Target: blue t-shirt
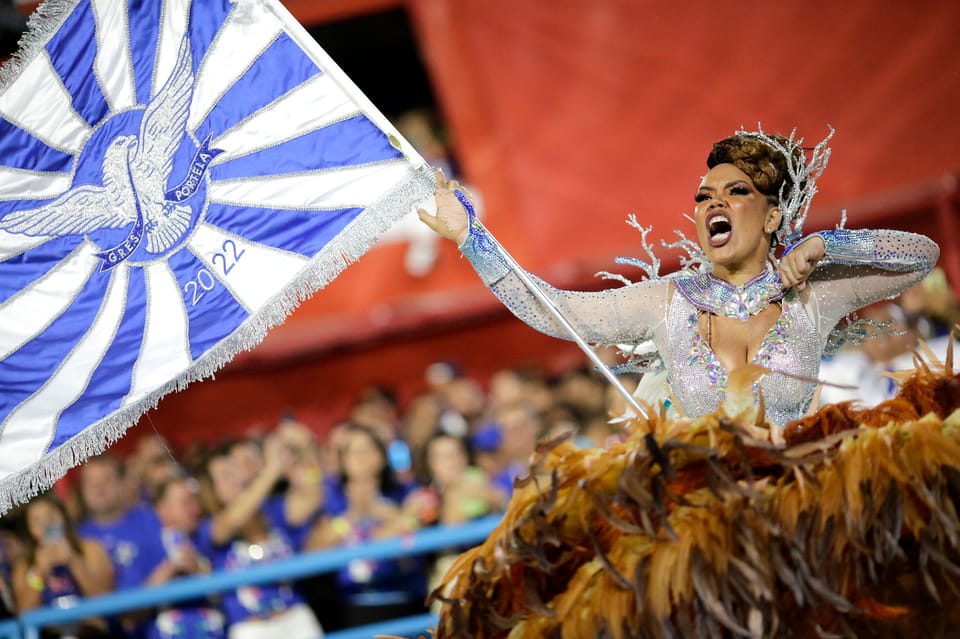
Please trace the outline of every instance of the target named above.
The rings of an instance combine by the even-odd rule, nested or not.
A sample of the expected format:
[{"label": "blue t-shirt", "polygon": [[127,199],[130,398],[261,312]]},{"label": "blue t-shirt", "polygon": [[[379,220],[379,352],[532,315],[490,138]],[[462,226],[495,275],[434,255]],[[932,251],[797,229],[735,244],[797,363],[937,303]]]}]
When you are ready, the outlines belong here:
[{"label": "blue t-shirt", "polygon": [[117,590],[138,587],[150,574],[151,568],[144,573],[145,568],[149,563],[140,559],[140,554],[146,550],[147,541],[160,527],[159,521],[152,509],[144,505],[139,505],[129,509],[114,522],[102,525],[88,519],[78,525],[78,533],[81,538],[93,539],[101,544],[109,554],[115,570],[115,582]]},{"label": "blue t-shirt", "polygon": [[[344,487],[338,477],[325,477],[324,482],[324,500],[323,513],[330,516],[338,516],[343,514],[348,510],[348,505]],[[417,486],[398,483],[392,490],[383,495],[386,499],[398,505],[402,504],[404,500]]]},{"label": "blue t-shirt", "polygon": [[316,513],[301,524],[295,525],[287,521],[285,509],[285,499],[283,495],[274,495],[265,500],[260,511],[270,527],[285,530],[293,546],[295,552],[303,551],[306,540],[315,524],[319,520],[321,513]]},{"label": "blue t-shirt", "polygon": [[[422,600],[426,594],[426,572],[422,557],[407,556],[394,559],[382,559],[378,560],[356,559],[337,571],[336,577],[340,598],[347,603],[372,606],[408,603]],[[371,520],[363,520],[352,524],[348,538],[344,541],[347,546],[360,545],[372,540],[379,527],[379,523]]]},{"label": "blue t-shirt", "polygon": [[148,631],[147,639],[221,639],[226,637],[223,616],[216,610],[208,608],[189,608],[183,609],[166,610],[160,613]]},{"label": "blue t-shirt", "polygon": [[65,607],[75,604],[77,599],[83,596],[77,583],[69,567],[65,566],[55,566],[44,580],[44,586],[41,596],[42,606],[58,605]]},{"label": "blue t-shirt", "polygon": [[[212,538],[212,519],[207,519],[202,523],[195,536],[195,545],[199,551],[210,559],[212,570],[240,570],[260,563],[293,556],[295,551],[291,527],[286,524],[282,517],[280,525],[267,516],[268,540],[254,545],[239,539],[233,539],[222,545],[215,544]],[[304,603],[304,599],[288,584],[262,584],[241,587],[236,590],[222,593],[221,607],[228,626],[253,617],[266,617],[295,605]]]},{"label": "blue t-shirt", "polygon": [[505,495],[509,498],[513,494],[514,479],[521,474],[527,471],[530,467],[525,465],[516,463],[511,463],[507,468],[494,475],[491,479],[493,485],[503,490]]},{"label": "blue t-shirt", "polygon": [[[219,614],[211,610],[210,602],[201,598],[177,603],[159,613],[155,619],[138,626],[135,636],[146,636],[150,638],[160,638],[173,637],[195,639],[220,639],[225,637],[222,618]],[[157,526],[147,531],[141,541],[137,555],[128,573],[142,576],[140,586],[167,557],[169,544],[193,544],[189,538],[161,528],[158,521]]]}]

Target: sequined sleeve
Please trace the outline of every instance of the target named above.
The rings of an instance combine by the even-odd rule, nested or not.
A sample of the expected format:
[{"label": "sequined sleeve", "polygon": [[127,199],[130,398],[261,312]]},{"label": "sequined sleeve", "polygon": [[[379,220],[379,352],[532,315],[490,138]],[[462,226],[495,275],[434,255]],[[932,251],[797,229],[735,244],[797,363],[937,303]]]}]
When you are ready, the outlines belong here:
[{"label": "sequined sleeve", "polygon": [[919,281],[932,269],[939,255],[939,246],[925,236],[907,232],[888,230],[854,230],[840,229],[816,233],[825,241],[826,253],[809,280],[811,293],[810,300],[818,316],[820,333],[823,337],[845,316],[858,309],[880,300],[892,298]]},{"label": "sequined sleeve", "polygon": [[[636,343],[654,336],[656,329],[663,326],[667,310],[669,283],[664,280],[647,281],[619,288],[595,292],[567,291],[553,287],[535,276],[531,276],[586,341],[596,344]],[[479,224],[474,224],[461,247],[462,255],[468,259],[483,281],[514,315],[535,329],[552,336],[565,339],[571,338],[563,328],[528,289],[517,275],[511,272],[505,261],[494,248],[489,233]]]}]

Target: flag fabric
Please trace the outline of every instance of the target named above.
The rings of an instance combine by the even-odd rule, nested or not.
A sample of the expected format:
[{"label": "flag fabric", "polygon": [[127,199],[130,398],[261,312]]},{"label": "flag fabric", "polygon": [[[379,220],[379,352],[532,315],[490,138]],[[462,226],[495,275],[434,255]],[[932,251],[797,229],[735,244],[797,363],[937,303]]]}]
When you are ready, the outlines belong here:
[{"label": "flag fabric", "polygon": [[360,256],[391,224],[433,194],[430,168],[276,0],[47,0],[32,19],[20,52],[0,70],[0,513],[42,491],[84,459],[105,449],[165,394],[213,373],[240,351],[256,344],[300,302]]}]

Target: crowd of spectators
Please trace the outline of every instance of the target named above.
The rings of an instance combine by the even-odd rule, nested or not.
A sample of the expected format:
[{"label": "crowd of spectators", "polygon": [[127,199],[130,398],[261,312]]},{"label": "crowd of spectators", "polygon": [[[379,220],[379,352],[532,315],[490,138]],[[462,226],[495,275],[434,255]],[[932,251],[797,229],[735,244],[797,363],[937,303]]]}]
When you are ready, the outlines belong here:
[{"label": "crowd of spectators", "polygon": [[821,404],[854,401],[871,408],[896,395],[897,387],[891,375],[898,371],[912,369],[916,352],[925,360],[946,361],[948,343],[958,344],[952,330],[960,319],[960,306],[941,269],[934,269],[922,282],[903,292],[898,298],[869,306],[859,313],[861,318],[871,323],[868,327],[869,338],[858,344],[842,349],[825,359],[821,366],[820,379],[830,383],[823,386],[820,396]]},{"label": "crowd of spectators", "polygon": [[[574,430],[582,445],[604,446],[623,429],[607,421],[620,406],[610,401],[602,377],[587,369],[572,371],[552,380],[527,370],[502,370],[482,385],[448,362],[437,362],[425,372],[425,392],[400,406],[388,388],[373,386],[357,397],[346,420],[321,432],[307,427],[291,415],[282,416],[265,433],[175,452],[155,433],[143,435],[123,459],[109,453],[90,459],[51,491],[0,519],[0,592],[10,613],[44,606],[70,606],[80,597],[165,583],[183,576],[233,570],[303,552],[341,547],[413,532],[427,526],[456,524],[504,510],[515,476],[523,472],[540,436]],[[462,549],[451,548],[447,553],[377,561],[357,560],[333,574],[318,575],[295,582],[243,587],[197,600],[56,629],[56,637],[204,638],[319,637],[322,632],[425,612],[425,596],[449,559]]]},{"label": "crowd of spectators", "polygon": [[[0,606],[10,614],[42,606],[70,606],[79,597],[165,583],[186,575],[234,570],[303,552],[342,547],[413,532],[427,526],[456,524],[503,510],[540,437],[569,433],[577,445],[605,447],[622,437],[624,401],[596,372],[584,367],[550,380],[530,370],[503,369],[482,385],[449,362],[437,362],[425,371],[425,392],[401,406],[387,388],[371,386],[356,399],[348,417],[320,434],[286,414],[267,433],[173,452],[157,434],[143,436],[123,461],[107,453],[89,460],[67,481],[0,520]],[[243,587],[205,598],[109,619],[93,619],[55,632],[64,637],[202,638],[317,637],[326,631],[425,612],[425,596],[460,548],[449,552],[388,560],[356,560],[334,574],[317,575],[297,582]],[[876,403],[892,395],[895,387],[883,372],[908,367],[919,338],[942,358],[958,315],[956,299],[935,274],[897,300],[869,307],[862,315],[887,327],[862,346],[846,349],[824,363],[820,378],[848,388],[824,387],[823,400]],[[624,386],[633,391],[640,377],[624,375]]]}]

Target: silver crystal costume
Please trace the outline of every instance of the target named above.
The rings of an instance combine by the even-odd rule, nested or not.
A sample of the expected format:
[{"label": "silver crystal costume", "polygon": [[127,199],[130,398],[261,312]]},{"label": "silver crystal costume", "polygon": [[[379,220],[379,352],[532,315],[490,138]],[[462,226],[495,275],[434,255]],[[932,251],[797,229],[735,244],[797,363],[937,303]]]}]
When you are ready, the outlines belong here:
[{"label": "silver crystal costume", "polygon": [[[752,361],[774,372],[763,377],[760,383],[768,419],[779,426],[806,413],[813,397],[816,385],[794,377],[816,378],[822,354],[835,325],[848,314],[871,303],[894,296],[921,280],[936,262],[940,248],[926,236],[890,230],[839,230],[816,233],[825,241],[826,253],[802,290],[782,289],[774,270],[760,275],[753,286],[735,287],[704,272],[650,280],[599,292],[577,292],[558,289],[537,280],[570,322],[587,341],[597,344],[636,344],[651,338],[663,361],[672,394],[688,418],[714,412],[724,398],[728,374],[698,329],[699,311],[745,317],[771,303],[781,303],[781,314],[765,337]],[[461,250],[496,296],[520,319],[541,332],[561,338],[569,338],[501,258],[485,228],[474,219]]]}]

